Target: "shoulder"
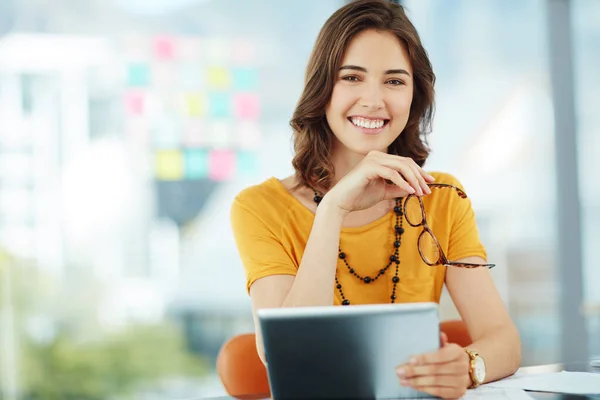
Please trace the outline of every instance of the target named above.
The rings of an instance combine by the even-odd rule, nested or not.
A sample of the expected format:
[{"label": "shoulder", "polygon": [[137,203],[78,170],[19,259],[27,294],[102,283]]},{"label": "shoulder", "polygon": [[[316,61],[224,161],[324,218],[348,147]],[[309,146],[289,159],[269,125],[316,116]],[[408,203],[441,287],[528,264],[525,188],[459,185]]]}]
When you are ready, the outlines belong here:
[{"label": "shoulder", "polygon": [[273,177],[261,183],[245,188],[236,195],[233,202],[231,210],[231,217],[234,223],[244,216],[251,216],[255,219],[261,220],[268,225],[281,222],[287,212],[293,205],[293,200],[284,185],[277,179],[277,178]]},{"label": "shoulder", "polygon": [[427,172],[435,178],[435,184],[445,184],[459,187],[459,188],[464,190],[464,188],[458,178],[453,175],[449,173],[436,171],[431,171],[433,172]]},{"label": "shoulder", "polygon": [[468,198],[464,187],[457,177],[451,174],[443,172],[429,172],[436,180],[429,186],[432,190],[432,195],[423,197],[423,201],[431,205],[432,211],[436,209],[440,211],[456,210],[456,208],[461,208],[464,202],[462,200]]}]

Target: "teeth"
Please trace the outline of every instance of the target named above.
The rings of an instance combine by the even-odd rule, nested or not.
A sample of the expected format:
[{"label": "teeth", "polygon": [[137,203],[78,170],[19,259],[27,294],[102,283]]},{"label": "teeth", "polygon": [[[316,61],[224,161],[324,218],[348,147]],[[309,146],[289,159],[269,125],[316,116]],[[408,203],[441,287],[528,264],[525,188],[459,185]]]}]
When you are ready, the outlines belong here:
[{"label": "teeth", "polygon": [[372,120],[374,119],[367,119],[359,117],[355,117],[351,118],[351,120],[354,125],[361,127],[373,129],[381,128],[384,124],[384,120],[378,119]]}]

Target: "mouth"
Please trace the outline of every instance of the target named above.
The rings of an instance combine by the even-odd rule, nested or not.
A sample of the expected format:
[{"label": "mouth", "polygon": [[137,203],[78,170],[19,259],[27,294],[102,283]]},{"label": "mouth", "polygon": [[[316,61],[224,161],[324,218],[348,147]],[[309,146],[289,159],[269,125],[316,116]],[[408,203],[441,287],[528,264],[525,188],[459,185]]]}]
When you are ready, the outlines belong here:
[{"label": "mouth", "polygon": [[347,118],[349,122],[364,133],[369,134],[376,134],[382,131],[389,123],[391,119],[377,118],[368,118],[352,116]]}]

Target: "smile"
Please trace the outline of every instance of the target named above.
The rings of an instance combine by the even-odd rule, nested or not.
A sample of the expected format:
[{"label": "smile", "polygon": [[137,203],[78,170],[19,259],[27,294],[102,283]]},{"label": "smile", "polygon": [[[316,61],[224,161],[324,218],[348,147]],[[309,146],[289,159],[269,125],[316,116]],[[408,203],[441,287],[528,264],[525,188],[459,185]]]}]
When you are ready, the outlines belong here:
[{"label": "smile", "polygon": [[380,130],[389,123],[389,119],[366,118],[362,117],[349,117],[348,120],[356,127],[368,130],[372,130],[376,131]]}]

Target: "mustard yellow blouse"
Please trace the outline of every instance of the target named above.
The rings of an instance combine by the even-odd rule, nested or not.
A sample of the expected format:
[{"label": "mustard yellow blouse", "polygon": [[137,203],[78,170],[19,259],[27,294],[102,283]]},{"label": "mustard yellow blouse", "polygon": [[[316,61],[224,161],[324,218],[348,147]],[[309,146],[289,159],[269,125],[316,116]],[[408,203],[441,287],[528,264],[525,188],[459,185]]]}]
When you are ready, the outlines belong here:
[{"label": "mustard yellow blouse", "polygon": [[[313,224],[314,214],[297,200],[276,178],[271,178],[261,184],[244,189],[235,199],[231,211],[231,221],[234,235],[246,276],[247,291],[256,280],[267,276],[281,274],[296,275]],[[428,224],[434,233],[449,260],[454,261],[471,256],[479,256],[486,259],[485,249],[480,240],[470,200],[461,198],[451,189],[440,189],[423,198]],[[340,248],[347,254],[347,261],[359,276],[375,276],[379,270],[385,267],[393,253],[395,214],[391,212],[377,220],[362,227],[341,228]],[[446,266],[430,267],[422,261],[417,248],[417,240],[422,228],[414,228],[404,221],[403,226],[404,230],[399,251],[400,264],[396,303],[430,301],[439,303],[445,278]],[[342,260],[338,259],[337,272],[345,297],[355,304],[390,303],[395,267],[391,266],[384,275],[374,282],[366,284],[350,274]],[[436,179],[435,183],[446,183],[462,188],[460,182],[453,176],[443,173],[431,173]],[[333,288],[335,295],[335,305],[342,304],[339,291]]]}]

